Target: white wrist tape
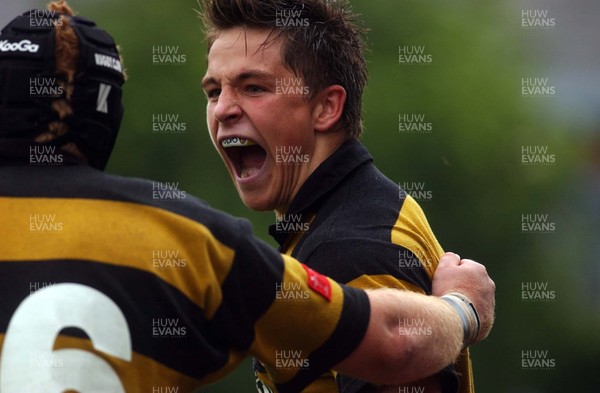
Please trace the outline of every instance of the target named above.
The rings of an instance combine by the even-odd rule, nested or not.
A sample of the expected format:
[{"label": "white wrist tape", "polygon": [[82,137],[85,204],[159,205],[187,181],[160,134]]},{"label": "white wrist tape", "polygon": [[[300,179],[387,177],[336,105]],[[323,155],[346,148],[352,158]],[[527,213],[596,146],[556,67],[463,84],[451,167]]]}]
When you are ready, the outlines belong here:
[{"label": "white wrist tape", "polygon": [[476,310],[471,301],[464,295],[457,292],[453,292],[445,295],[440,298],[449,304],[456,311],[460,318],[463,326],[463,349],[473,343],[479,334],[480,328],[480,321]]}]

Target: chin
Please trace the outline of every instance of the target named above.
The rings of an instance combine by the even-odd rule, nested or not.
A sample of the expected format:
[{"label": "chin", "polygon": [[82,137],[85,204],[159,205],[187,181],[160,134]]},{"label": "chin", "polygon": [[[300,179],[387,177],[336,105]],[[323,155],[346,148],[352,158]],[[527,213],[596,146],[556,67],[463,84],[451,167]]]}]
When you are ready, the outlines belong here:
[{"label": "chin", "polygon": [[257,211],[271,211],[275,209],[274,203],[259,197],[255,197],[246,195],[239,193],[239,195],[246,207],[252,210]]}]

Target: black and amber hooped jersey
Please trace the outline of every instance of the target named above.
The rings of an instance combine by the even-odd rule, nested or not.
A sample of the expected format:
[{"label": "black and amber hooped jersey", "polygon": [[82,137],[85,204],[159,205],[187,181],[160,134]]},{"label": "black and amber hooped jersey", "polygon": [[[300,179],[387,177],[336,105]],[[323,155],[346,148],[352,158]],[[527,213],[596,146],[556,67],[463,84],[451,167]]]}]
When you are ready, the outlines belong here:
[{"label": "black and amber hooped jersey", "polygon": [[[339,282],[363,289],[386,287],[397,288],[430,294],[432,277],[443,251],[434,235],[422,210],[416,201],[396,184],[383,175],[372,163],[372,159],[365,147],[355,139],[345,143],[316,169],[302,186],[287,212],[277,223],[271,226],[270,233],[280,245],[280,250]],[[445,369],[441,374],[445,392],[473,393],[473,381],[468,351],[464,351],[454,368],[461,374],[458,379],[452,367]],[[307,388],[304,393],[328,393],[333,392],[356,393],[362,391],[368,383],[327,372]],[[268,385],[269,379],[259,362],[255,362],[255,374]],[[408,327],[413,321],[399,321]]]},{"label": "black and amber hooped jersey", "polygon": [[0,391],[34,393],[66,390],[108,392],[147,392],[166,391],[189,392],[226,375],[248,354],[262,358],[281,392],[295,392],[350,353],[363,337],[371,310],[365,293],[340,286],[255,239],[247,222],[216,211],[170,184],[112,176],[82,165],[68,165],[64,162],[34,166],[4,159],[0,165]]}]

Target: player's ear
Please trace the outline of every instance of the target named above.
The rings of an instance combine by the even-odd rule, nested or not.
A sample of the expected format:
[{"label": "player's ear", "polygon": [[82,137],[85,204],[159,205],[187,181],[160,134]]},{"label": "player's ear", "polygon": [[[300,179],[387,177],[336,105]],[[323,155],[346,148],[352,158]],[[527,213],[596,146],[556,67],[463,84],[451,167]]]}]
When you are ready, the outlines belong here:
[{"label": "player's ear", "polygon": [[331,85],[319,92],[316,97],[312,99],[317,101],[313,111],[314,127],[315,131],[324,132],[329,130],[338,122],[342,115],[346,99],[346,91],[341,85]]}]

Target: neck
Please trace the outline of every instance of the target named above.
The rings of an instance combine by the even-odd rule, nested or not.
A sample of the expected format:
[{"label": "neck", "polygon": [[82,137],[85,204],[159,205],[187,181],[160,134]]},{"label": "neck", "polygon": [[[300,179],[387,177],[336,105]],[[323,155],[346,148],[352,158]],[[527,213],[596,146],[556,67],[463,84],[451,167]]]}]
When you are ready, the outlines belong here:
[{"label": "neck", "polygon": [[316,133],[315,140],[315,146],[306,172],[302,180],[296,186],[288,203],[281,206],[277,206],[274,210],[277,217],[280,217],[287,212],[290,206],[296,198],[296,196],[307,180],[317,168],[335,152],[348,138],[345,133],[339,131],[337,132],[332,132]]}]

